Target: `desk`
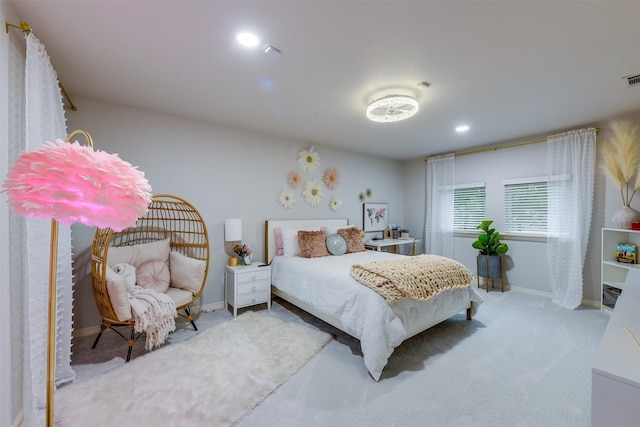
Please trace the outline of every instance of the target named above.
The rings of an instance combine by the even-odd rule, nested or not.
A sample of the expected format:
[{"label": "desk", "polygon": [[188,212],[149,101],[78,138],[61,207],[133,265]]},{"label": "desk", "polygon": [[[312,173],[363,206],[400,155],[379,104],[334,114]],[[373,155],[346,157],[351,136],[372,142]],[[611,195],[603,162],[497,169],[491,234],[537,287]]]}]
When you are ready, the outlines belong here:
[{"label": "desk", "polygon": [[384,248],[389,247],[393,247],[394,253],[398,253],[398,246],[409,245],[413,245],[413,255],[416,255],[417,247],[417,243],[419,243],[420,239],[411,238],[409,239],[391,239],[369,240],[365,240],[364,243],[365,248],[377,251],[381,251],[383,247]]}]

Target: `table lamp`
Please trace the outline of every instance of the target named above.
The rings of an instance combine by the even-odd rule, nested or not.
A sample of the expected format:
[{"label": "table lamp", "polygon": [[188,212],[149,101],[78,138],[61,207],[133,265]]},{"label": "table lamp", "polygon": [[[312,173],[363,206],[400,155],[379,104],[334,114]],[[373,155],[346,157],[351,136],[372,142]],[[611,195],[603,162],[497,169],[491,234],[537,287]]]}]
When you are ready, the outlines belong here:
[{"label": "table lamp", "polygon": [[[240,218],[234,218],[230,219],[225,219],[225,241],[227,242],[242,241],[242,224]],[[230,256],[228,260],[228,266],[234,266],[238,265],[238,258],[234,256]]]}]

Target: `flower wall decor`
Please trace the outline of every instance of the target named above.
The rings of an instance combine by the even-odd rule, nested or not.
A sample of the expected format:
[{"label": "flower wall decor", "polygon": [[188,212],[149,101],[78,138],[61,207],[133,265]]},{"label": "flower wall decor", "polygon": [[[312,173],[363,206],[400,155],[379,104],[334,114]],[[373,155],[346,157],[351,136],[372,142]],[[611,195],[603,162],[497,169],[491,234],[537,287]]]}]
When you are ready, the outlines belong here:
[{"label": "flower wall decor", "polygon": [[287,179],[288,184],[291,188],[296,189],[300,188],[303,182],[303,180],[299,172],[297,171],[293,171],[288,174]]},{"label": "flower wall decor", "polygon": [[295,200],[292,193],[290,191],[286,190],[282,190],[278,196],[278,203],[286,209],[288,209],[292,208],[295,204]]},{"label": "flower wall decor", "polygon": [[331,197],[329,204],[329,209],[333,212],[338,212],[340,209],[342,205],[342,200],[334,196]]},{"label": "flower wall decor", "polygon": [[323,175],[322,180],[326,187],[333,190],[337,187],[340,181],[340,176],[338,172],[335,168],[329,168],[324,171]]},{"label": "flower wall decor", "polygon": [[318,182],[313,179],[305,181],[304,188],[302,193],[305,201],[309,206],[314,207],[319,206],[323,199],[324,195]]},{"label": "flower wall decor", "polygon": [[297,156],[297,160],[300,167],[303,171],[309,172],[313,172],[319,167],[320,157],[319,155],[312,146],[309,150],[302,149],[298,152]]}]

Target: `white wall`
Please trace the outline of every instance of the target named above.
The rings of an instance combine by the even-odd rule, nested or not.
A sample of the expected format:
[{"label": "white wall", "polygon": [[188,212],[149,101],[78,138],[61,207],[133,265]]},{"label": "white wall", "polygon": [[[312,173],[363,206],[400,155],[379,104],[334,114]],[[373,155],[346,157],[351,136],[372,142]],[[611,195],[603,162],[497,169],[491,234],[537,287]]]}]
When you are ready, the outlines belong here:
[{"label": "white wall", "polygon": [[[85,129],[92,137],[95,148],[119,155],[145,173],[155,193],[169,193],[185,198],[197,208],[205,220],[210,237],[211,261],[209,274],[202,300],[204,305],[221,304],[224,299],[223,274],[228,255],[224,253],[223,226],[225,218],[242,217],[243,242],[250,243],[254,253],[254,261],[262,261],[264,254],[264,220],[269,219],[315,218],[345,218],[362,227],[362,203],[357,197],[369,187],[374,195],[366,202],[389,202],[391,222],[401,224],[404,217],[404,203],[402,175],[401,162],[315,145],[320,157],[320,169],[313,175],[319,179],[325,168],[337,168],[341,177],[340,185],[333,191],[325,191],[325,202],[318,208],[308,208],[297,191],[297,203],[293,209],[286,210],[276,203],[278,192],[287,187],[286,175],[297,168],[296,155],[299,149],[311,147],[309,143],[137,109],[72,97],[79,111],[67,113],[68,130]],[[76,224],[73,228],[76,277],[74,324],[76,330],[100,325],[91,291],[87,257],[94,229]],[[343,208],[337,214],[328,210],[328,200],[332,194],[343,200]]]},{"label": "white wall", "polygon": [[[542,176],[546,175],[546,143],[537,143],[527,145],[467,155],[457,156],[455,165],[456,175],[456,183],[464,183],[484,181],[487,186],[487,218],[495,220],[494,225],[499,232],[504,226],[502,180],[509,179]],[[587,303],[600,302],[600,282],[601,228],[605,226],[615,226],[610,220],[611,214],[621,207],[618,189],[604,175],[601,169],[597,167],[590,240],[585,262],[584,274],[583,299]],[[546,255],[546,243],[542,241],[513,240],[508,237],[504,240],[509,244],[507,281],[509,285],[526,289],[536,292],[551,293],[549,282]],[[411,197],[406,197],[406,223],[411,224],[420,224],[424,214],[415,208],[424,204],[424,159],[417,159],[403,163],[405,186],[413,182],[416,187],[409,190]],[[454,257],[475,272],[475,258],[477,251],[471,248],[472,237],[455,236]],[[597,139],[599,161],[599,145],[610,136],[609,121],[578,126],[570,129],[577,129],[592,126],[601,128]],[[631,120],[635,125],[640,125],[640,112],[635,112],[613,118]],[[640,210],[640,193],[631,203],[634,208]],[[531,140],[546,137],[546,135],[531,136]],[[508,140],[496,145],[509,144]]]}]

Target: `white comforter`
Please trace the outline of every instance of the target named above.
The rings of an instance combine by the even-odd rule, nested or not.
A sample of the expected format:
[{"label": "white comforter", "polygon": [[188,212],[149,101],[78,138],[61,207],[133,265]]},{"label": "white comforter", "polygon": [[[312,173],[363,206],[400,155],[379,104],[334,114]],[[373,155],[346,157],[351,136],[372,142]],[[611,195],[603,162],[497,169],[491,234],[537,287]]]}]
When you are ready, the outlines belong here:
[{"label": "white comforter", "polygon": [[482,300],[473,286],[445,291],[426,301],[402,300],[390,307],[380,295],[357,282],[350,274],[351,265],[377,260],[390,259],[403,256],[384,252],[365,251],[346,255],[315,258],[285,257],[277,256],[272,260],[272,285],[282,291],[287,293],[308,304],[318,311],[340,321],[344,327],[344,331],[360,340],[365,365],[374,379],[379,380],[382,371],[394,349],[405,339],[442,321],[469,306],[472,300],[474,311]]}]

